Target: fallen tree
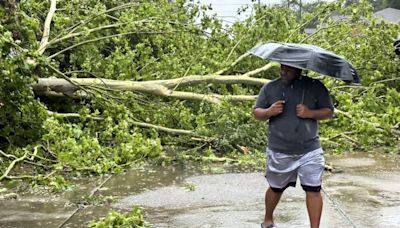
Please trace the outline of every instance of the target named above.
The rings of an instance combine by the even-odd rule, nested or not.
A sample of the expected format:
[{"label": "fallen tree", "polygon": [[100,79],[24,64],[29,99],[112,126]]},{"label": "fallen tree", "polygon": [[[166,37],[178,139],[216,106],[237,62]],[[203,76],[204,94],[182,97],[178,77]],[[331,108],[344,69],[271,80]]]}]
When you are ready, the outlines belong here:
[{"label": "fallen tree", "polygon": [[[198,75],[189,76],[167,80],[133,81],[127,80],[114,80],[98,78],[62,79],[58,78],[40,78],[37,83],[33,85],[33,89],[36,95],[41,96],[61,96],[66,95],[74,97],[85,96],[80,90],[81,86],[87,89],[94,88],[101,89],[105,91],[109,90],[120,91],[127,91],[144,93],[154,95],[179,99],[187,100],[206,101],[214,103],[218,103],[223,99],[229,101],[255,101],[256,96],[244,95],[228,95],[206,94],[202,94],[190,92],[179,91],[175,90],[178,86],[183,87],[189,85],[194,85],[202,83],[225,84],[245,84],[262,86],[270,80],[264,79],[252,78],[247,75],[236,76],[216,75],[206,75],[204,76]],[[268,64],[266,69],[270,68],[274,64]]]},{"label": "fallen tree", "polygon": [[[39,178],[52,179],[53,172],[82,171],[100,173],[113,172],[144,158],[162,157],[167,147],[178,146],[213,158],[218,155],[255,153],[264,149],[266,136],[265,125],[254,120],[251,114],[251,107],[261,86],[280,75],[277,63],[269,63],[248,55],[247,50],[261,42],[273,41],[284,42],[305,42],[318,45],[343,55],[355,65],[362,78],[363,86],[354,87],[326,78],[320,78],[330,90],[338,110],[334,120],[322,123],[321,135],[327,151],[338,152],[384,147],[388,151],[396,151],[400,121],[400,88],[397,82],[398,57],[391,53],[392,39],[399,30],[399,25],[374,19],[370,6],[364,2],[344,9],[339,2],[318,5],[312,12],[306,13],[299,19],[293,9],[277,6],[257,6],[254,16],[225,28],[220,20],[206,15],[207,6],[199,7],[190,2],[180,1],[155,3],[151,1],[134,2],[94,1],[48,1],[30,0],[14,4],[11,11],[6,7],[0,9],[1,25],[0,29],[1,81],[0,146],[3,164],[1,178],[36,177],[30,173],[20,173],[19,164],[29,165],[50,174]],[[349,21],[335,21],[329,17],[334,12],[353,15]],[[317,25],[317,32],[311,35],[301,32],[311,24]],[[200,23],[195,18],[200,15],[204,15]],[[309,71],[311,77],[318,76]],[[19,176],[12,175],[13,169]]]}]

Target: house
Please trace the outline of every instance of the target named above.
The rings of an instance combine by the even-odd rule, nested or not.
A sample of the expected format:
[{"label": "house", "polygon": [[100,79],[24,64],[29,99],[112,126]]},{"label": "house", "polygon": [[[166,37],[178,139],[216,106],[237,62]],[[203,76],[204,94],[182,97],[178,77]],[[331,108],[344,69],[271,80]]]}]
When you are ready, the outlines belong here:
[{"label": "house", "polygon": [[388,8],[381,10],[374,13],[374,15],[378,18],[379,18],[383,19],[392,23],[399,23],[400,21],[400,10],[393,8]]},{"label": "house", "polygon": [[[393,8],[387,8],[382,10],[381,10],[374,13],[375,16],[382,19],[392,23],[400,23],[400,10]],[[347,21],[351,19],[351,16],[347,15],[343,15],[333,14],[330,18],[336,21],[340,21],[342,22]],[[304,31],[304,33],[309,34],[309,35],[314,33],[318,29],[314,28],[305,28]]]}]

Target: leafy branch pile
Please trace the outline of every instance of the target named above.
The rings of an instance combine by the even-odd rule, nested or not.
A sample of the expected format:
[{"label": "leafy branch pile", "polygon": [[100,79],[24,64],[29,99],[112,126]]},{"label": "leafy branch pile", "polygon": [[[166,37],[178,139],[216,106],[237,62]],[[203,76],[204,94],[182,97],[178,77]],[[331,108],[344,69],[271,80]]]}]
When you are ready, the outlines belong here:
[{"label": "leafy branch pile", "polygon": [[[248,55],[247,51],[258,43],[271,41],[315,44],[342,55],[356,66],[362,79],[362,86],[352,86],[325,77],[321,79],[331,91],[337,110],[334,119],[322,123],[321,136],[327,151],[338,152],[353,150],[370,150],[379,146],[396,153],[400,128],[399,58],[393,53],[392,44],[400,31],[399,24],[394,24],[374,18],[371,6],[365,0],[343,9],[341,0],[329,4],[321,3],[299,17],[295,9],[279,6],[255,6],[255,14],[242,22],[237,22],[228,27],[215,17],[205,15],[210,6],[199,7],[191,1],[106,1],[47,1],[29,0],[20,2],[3,1],[0,10],[0,81],[0,139],[2,179],[48,177],[57,172],[82,172],[103,173],[120,171],[125,167],[148,158],[164,157],[168,148],[180,148],[188,153],[229,156],[264,150],[266,134],[265,124],[255,121],[251,114],[251,107],[261,86],[279,75],[279,66]],[[312,25],[317,26],[317,31],[309,36],[303,30]],[[331,15],[348,15],[347,20],[337,20]],[[320,76],[309,71],[311,77]],[[202,14],[202,19],[195,19]]]},{"label": "leafy branch pile", "polygon": [[106,217],[98,221],[92,221],[90,222],[88,227],[95,228],[104,228],[108,227],[119,228],[126,227],[139,228],[143,228],[150,227],[150,225],[144,220],[142,212],[138,207],[134,207],[136,208],[133,208],[132,212],[125,214],[120,213],[116,211],[112,210],[108,213]]}]

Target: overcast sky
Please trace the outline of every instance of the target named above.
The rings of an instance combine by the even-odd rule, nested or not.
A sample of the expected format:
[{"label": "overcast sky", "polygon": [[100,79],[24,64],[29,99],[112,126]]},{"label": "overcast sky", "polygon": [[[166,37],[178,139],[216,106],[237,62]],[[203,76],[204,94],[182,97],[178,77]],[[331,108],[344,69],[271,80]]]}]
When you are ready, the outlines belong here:
[{"label": "overcast sky", "polygon": [[[252,8],[253,2],[250,0],[200,0],[198,1],[202,4],[210,4],[213,6],[213,10],[209,12],[211,13],[210,14],[216,13],[221,19],[225,21],[225,23],[231,23],[237,20],[242,20],[252,13]],[[256,3],[260,2],[262,4],[278,4],[282,3],[282,0],[256,0]],[[243,15],[238,16],[237,13],[237,9],[241,7],[248,5],[249,7],[245,14]],[[314,2],[318,0],[302,0],[303,4],[304,3]],[[324,0],[328,2],[334,1],[335,0]]]}]

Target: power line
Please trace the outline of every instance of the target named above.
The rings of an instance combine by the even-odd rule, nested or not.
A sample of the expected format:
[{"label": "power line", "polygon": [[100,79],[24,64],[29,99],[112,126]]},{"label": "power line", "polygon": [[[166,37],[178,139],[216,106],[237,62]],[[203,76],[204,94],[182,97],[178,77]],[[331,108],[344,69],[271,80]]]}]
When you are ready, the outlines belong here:
[{"label": "power line", "polygon": [[341,208],[339,204],[334,201],[332,197],[322,188],[321,189],[322,193],[325,194],[325,195],[331,203],[332,206],[342,215],[353,228],[357,228],[357,226],[355,224],[342,208]]}]

